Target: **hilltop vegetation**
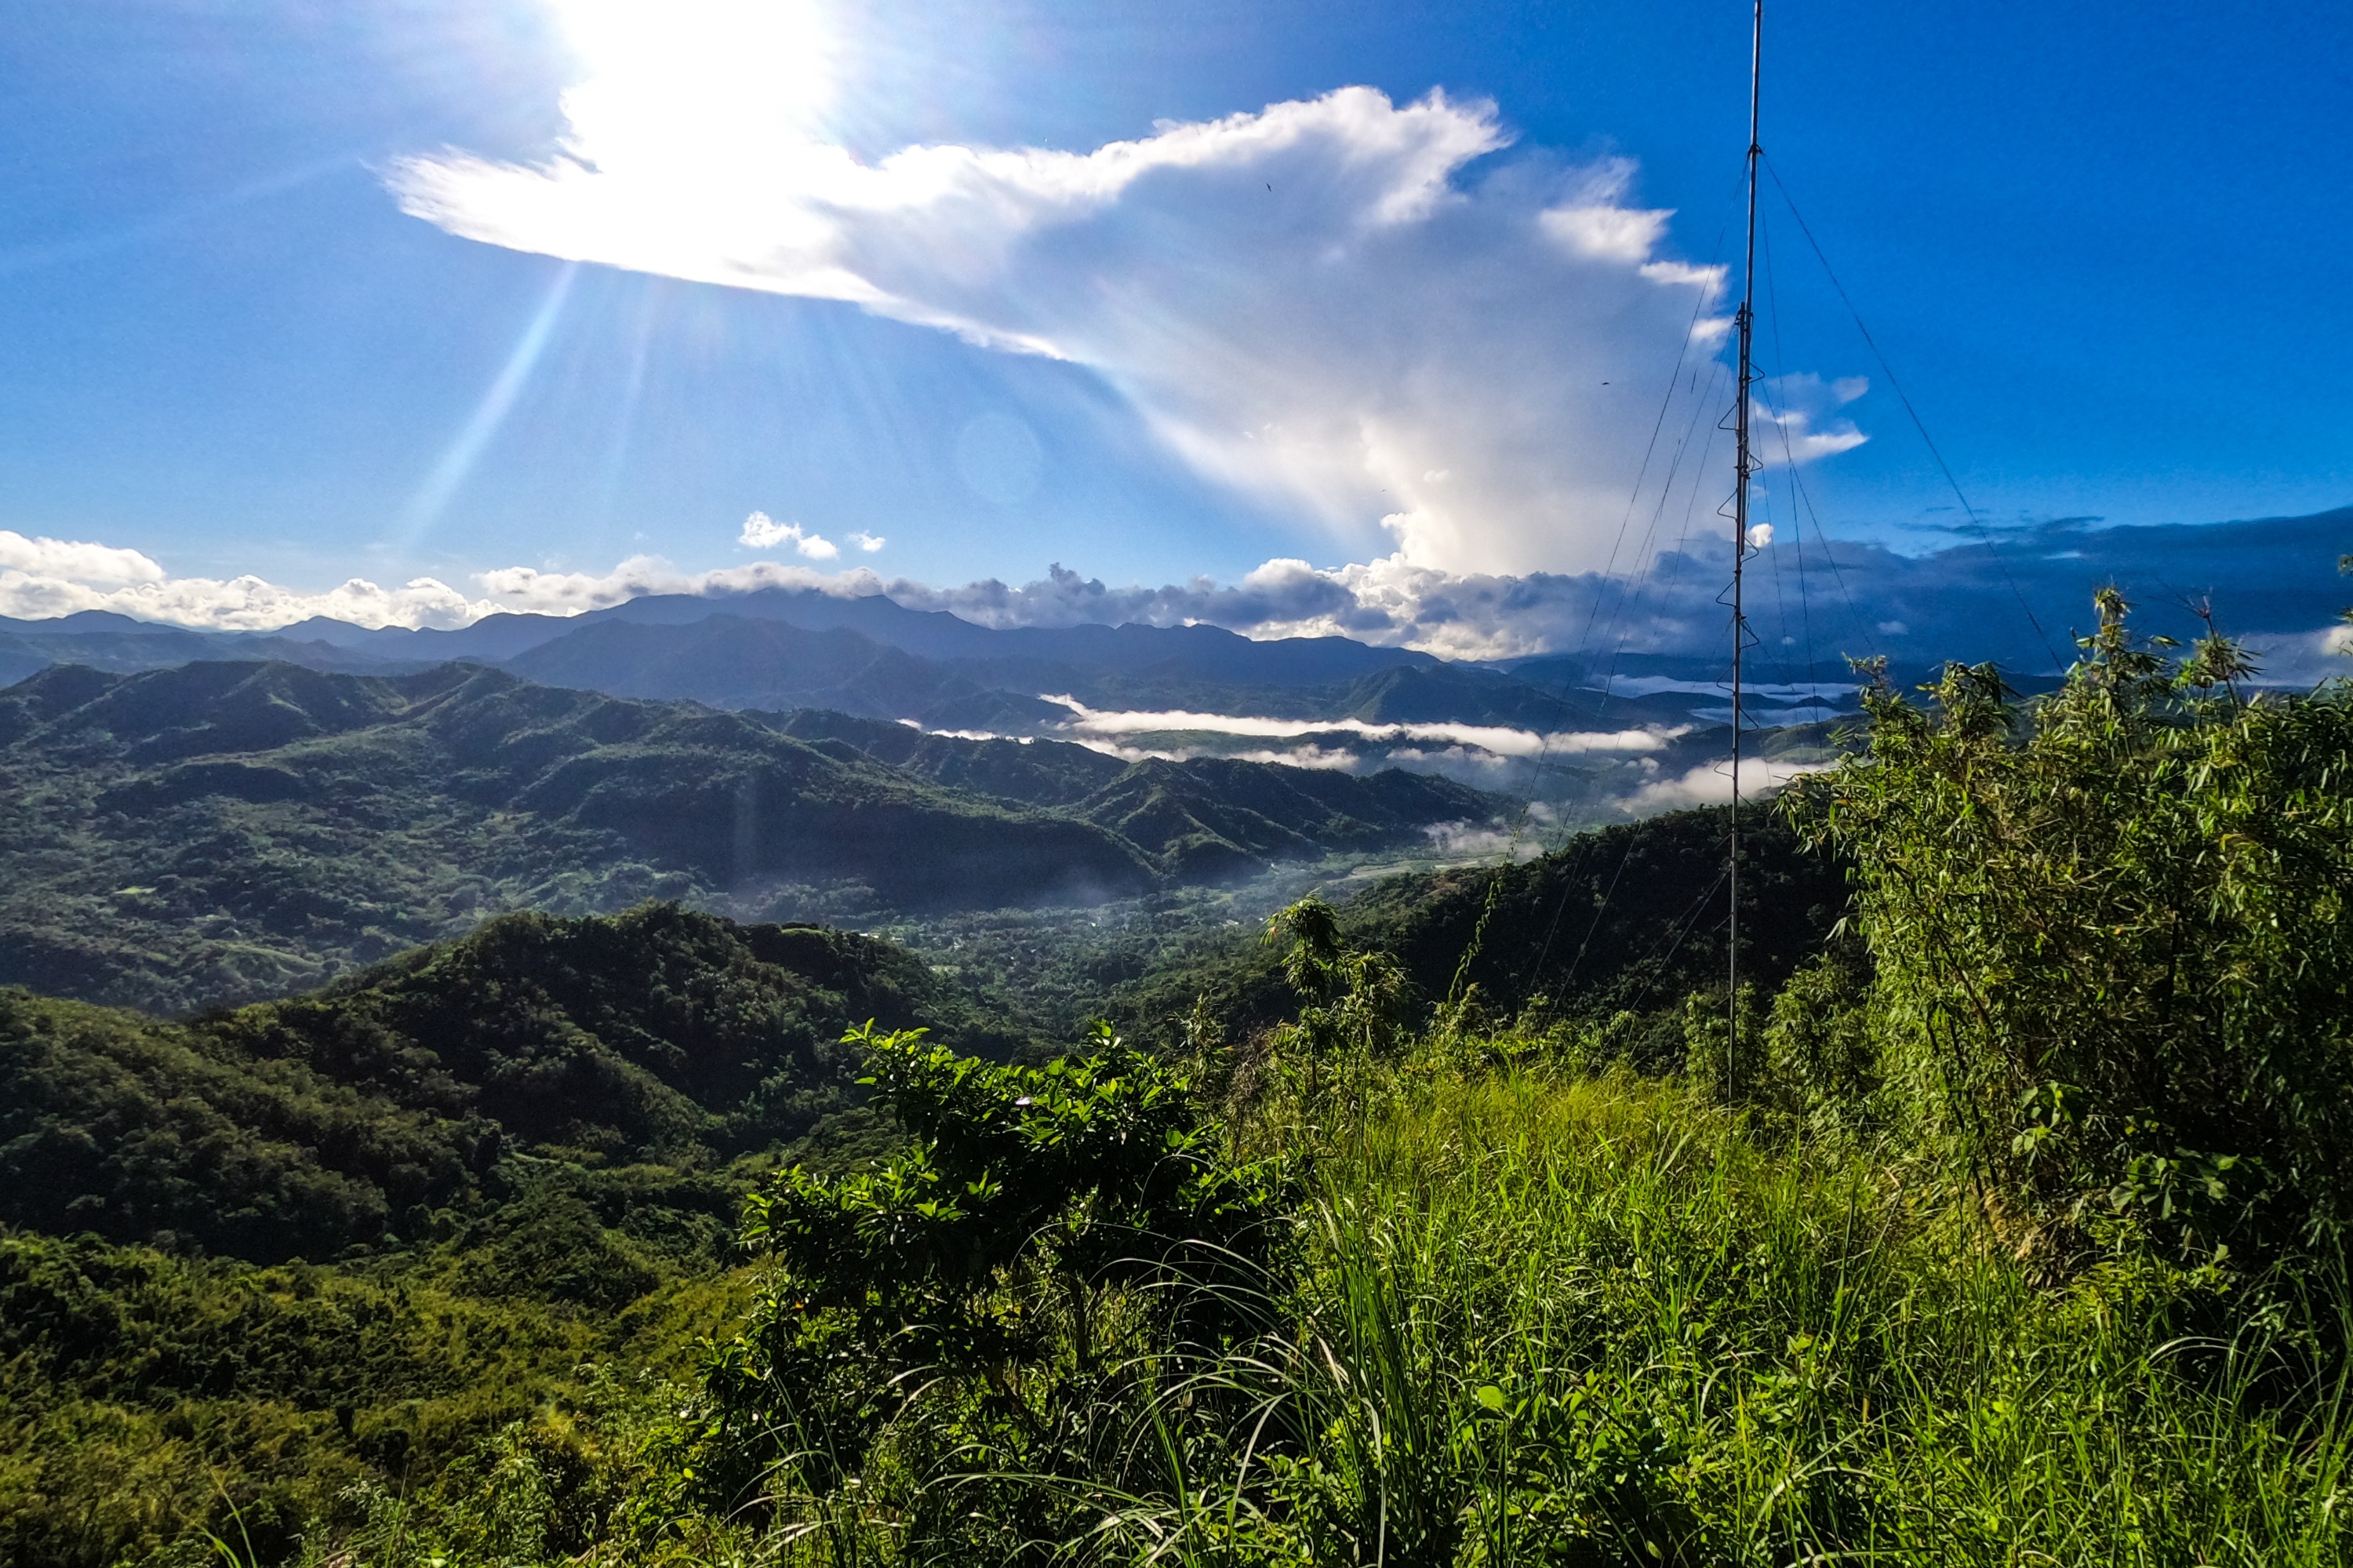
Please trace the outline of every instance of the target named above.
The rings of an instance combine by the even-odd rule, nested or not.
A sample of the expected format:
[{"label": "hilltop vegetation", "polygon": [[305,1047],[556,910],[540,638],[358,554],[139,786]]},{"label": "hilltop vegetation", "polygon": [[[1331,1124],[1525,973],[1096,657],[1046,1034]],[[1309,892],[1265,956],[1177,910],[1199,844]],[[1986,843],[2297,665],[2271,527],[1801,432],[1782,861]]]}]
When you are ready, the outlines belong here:
[{"label": "hilltop vegetation", "polygon": [[[1657,1019],[1651,1058],[1670,1064],[1681,1050],[1680,1023],[1670,1018],[1688,992],[1723,985],[1728,925],[1725,889],[1729,814],[1718,808],[1675,812],[1576,835],[1558,851],[1516,864],[1393,874],[1366,884],[1343,907],[1340,925],[1353,940],[1395,958],[1413,996],[1426,1006],[1455,999],[1493,1022],[1586,1022],[1623,1012]],[[1786,823],[1767,820],[1744,832],[1742,885],[1743,965],[1748,980],[1767,995],[1820,948],[1848,904],[1847,867],[1838,854],[1810,850]],[[1291,1004],[1278,954],[1248,931],[1197,936],[1113,992],[1112,1004],[1124,1023],[1157,1039],[1201,997],[1231,1033],[1275,1023]]]},{"label": "hilltop vegetation", "polygon": [[[2344,1140],[2353,1100],[2353,962],[2340,906],[2353,877],[2353,691],[2246,702],[2238,651],[2213,639],[2178,664],[2133,642],[2111,598],[2083,663],[2049,701],[2016,705],[1993,670],[1949,670],[1926,706],[1874,690],[1871,754],[1809,785],[1793,816],[1855,867],[1852,935],[1820,946],[1772,1000],[1688,993],[1671,1053],[1640,1015],[1525,1012],[1503,1027],[1451,1006],[1418,1028],[1407,968],[1314,900],[1280,921],[1293,1018],[1238,1040],[1199,1018],[1190,1078],[1102,1051],[1064,1067],[1096,1095],[1073,1111],[994,1074],[878,1042],[880,1080],[924,1143],[861,1181],[786,1176],[753,1211],[744,1238],[775,1259],[741,1335],[712,1360],[703,1422],[682,1434],[701,1502],[639,1543],[694,1556],[805,1532],[817,1560],[1406,1563],[2344,1563],[2353,1542],[2342,1507],[2352,1449]],[[1025,1247],[974,1254],[954,1242],[968,1213],[1021,1188],[1046,1118],[1078,1141],[1121,1107],[1188,1099],[1213,1125],[1168,1112],[1166,1192],[1205,1183],[1238,1193],[1213,1214],[1137,1221],[1111,1268],[1093,1227],[1152,1190],[1107,1151]],[[902,1348],[975,1320],[1022,1325],[1028,1336],[983,1356]],[[847,1387],[881,1389],[841,1430]],[[1261,1260],[1248,1288],[1220,1276],[1233,1258]]]},{"label": "hilltop vegetation", "polygon": [[[1057,1059],[954,980],[872,939],[733,925],[661,906],[600,921],[512,918],[315,994],[173,1025],[16,996],[5,1016],[20,1226],[0,1235],[0,1554],[32,1564],[343,1562],[374,1565],[782,1563],[1366,1564],[2346,1563],[2353,1555],[2353,1359],[2344,1177],[2352,1117],[2353,688],[2247,699],[2242,654],[2217,639],[2179,660],[2135,643],[2113,599],[2063,691],[2021,704],[1990,669],[1948,671],[1926,701],[1871,692],[1871,752],[1804,784],[1755,845],[1752,991],[1726,995],[1707,940],[1724,820],[1707,812],[1590,837],[1531,865],[1380,884],[1343,906],[1301,899],[1251,948],[1220,938],[1122,980],[1127,1008],[1194,1001],[1155,1052],[1098,1028]],[[399,1209],[391,1182],[438,1180],[450,1200]]]},{"label": "hilltop vegetation", "polygon": [[829,733],[796,737],[793,716],[733,714],[537,687],[477,666],[449,665],[396,678],[326,675],[285,664],[203,663],[125,676],[55,667],[0,694],[0,782],[16,808],[0,826],[0,977],[70,996],[169,1012],[282,994],[515,906],[585,914],[667,896],[771,918],[832,898],[868,911],[1081,901],[1252,874],[1279,857],[1422,842],[1426,826],[1492,815],[1494,800],[1441,779],[1398,774],[1359,779],[1247,763],[1124,764],[1077,747],[1039,742],[1007,766],[983,744],[939,737],[913,769]]}]

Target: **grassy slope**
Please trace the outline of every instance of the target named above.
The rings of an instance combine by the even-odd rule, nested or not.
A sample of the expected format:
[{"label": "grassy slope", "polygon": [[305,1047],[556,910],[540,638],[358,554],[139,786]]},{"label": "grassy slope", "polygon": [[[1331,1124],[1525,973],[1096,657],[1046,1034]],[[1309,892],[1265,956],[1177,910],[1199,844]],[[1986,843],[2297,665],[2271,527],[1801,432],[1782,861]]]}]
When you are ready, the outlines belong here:
[{"label": "grassy slope", "polygon": [[[2253,1329],[2227,1357],[2197,1335],[2218,1304],[2200,1279],[2145,1263],[2106,1266],[2054,1288],[1972,1227],[1966,1209],[1897,1150],[1837,1156],[1767,1139],[1669,1084],[1506,1075],[1424,1077],[1322,1141],[1322,1179],[1278,1340],[1206,1375],[1253,1392],[1236,1407],[1292,1478],[1234,1494],[1229,1468],[1192,1477],[1195,1513],[1130,1496],[1083,1508],[1103,1562],[1195,1560],[1337,1568],[1363,1563],[1746,1565],[1854,1561],[1893,1564],[2343,1564],[2353,1557],[2342,1501],[2353,1432],[2295,1330],[2326,1298],[2284,1302],[2284,1334]],[[312,1531],[386,1568],[423,1568],[436,1557],[549,1564],[591,1546],[603,1561],[691,1563],[757,1558],[782,1546],[653,1488],[644,1456],[680,1332],[736,1306],[723,1288],[649,1297],[606,1329],[495,1319],[496,1308],[409,1284],[396,1303],[348,1272],[243,1276],[46,1243],[0,1249],[0,1308],[30,1302],[40,1315],[103,1320],[65,1363],[53,1329],[16,1334],[51,1371],[16,1427],[88,1445],[20,1443],[0,1475],[0,1514],[24,1563],[109,1562],[61,1538],[65,1521],[125,1545],[164,1539],[176,1518],[205,1517],[201,1455],[285,1453],[231,1473],[230,1487],[273,1556],[308,1506],[324,1510]],[[237,1363],[257,1397],[225,1403],[199,1386],[228,1340],[296,1341],[342,1347],[345,1408],[261,1351]],[[881,1455],[849,1531],[887,1558],[921,1455],[957,1471],[971,1458],[922,1440]],[[1090,1443],[1150,1443],[1138,1412],[1107,1405]],[[552,1371],[563,1355],[598,1354],[602,1369],[566,1379]],[[632,1499],[669,1524],[652,1538],[630,1534]],[[412,1504],[395,1530],[384,1499],[404,1475]],[[110,1474],[142,1477],[144,1503],[106,1484]]]},{"label": "grassy slope", "polygon": [[1330,1168],[1309,1317],[1337,1359],[1303,1369],[1302,1388],[1339,1419],[1322,1446],[1326,1463],[1347,1467],[1346,1439],[1377,1416],[1396,1446],[1374,1467],[1396,1520],[1456,1520],[1472,1561],[1763,1563],[1841,1560],[1913,1563],[2343,1563],[2353,1545],[2342,1504],[2353,1430],[2292,1329],[2308,1304],[2290,1301],[2285,1334],[2251,1331],[2226,1359],[2195,1335],[2212,1301],[2195,1280],[2148,1264],[2113,1264],[2053,1290],[1984,1237],[1897,1150],[1845,1159],[1757,1142],[1726,1116],[1657,1085],[1499,1076],[1409,1094],[1349,1139]]}]

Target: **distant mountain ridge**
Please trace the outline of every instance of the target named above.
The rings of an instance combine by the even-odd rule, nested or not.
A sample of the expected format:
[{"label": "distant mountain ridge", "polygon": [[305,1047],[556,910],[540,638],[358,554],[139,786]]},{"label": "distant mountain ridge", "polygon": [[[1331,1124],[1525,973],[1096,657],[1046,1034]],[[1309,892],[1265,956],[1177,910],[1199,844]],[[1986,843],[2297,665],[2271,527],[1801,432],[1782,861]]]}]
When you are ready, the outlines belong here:
[{"label": "distant mountain ridge", "polygon": [[[690,698],[721,707],[818,705],[947,727],[1040,734],[1069,716],[1039,698],[1069,694],[1093,706],[1335,721],[1504,723],[1558,729],[1607,718],[1610,724],[1679,723],[1685,705],[1601,700],[1567,681],[1525,682],[1503,670],[1333,637],[1256,641],[1210,625],[990,629],[942,611],[912,610],[881,595],[842,597],[814,590],[773,588],[726,596],[650,595],[572,618],[502,613],[454,630],[374,629],[318,618],[267,633],[200,632],[92,610],[43,621],[0,619],[0,683],[64,662],[125,673],[207,659],[275,659],[336,673],[410,673],[453,659],[501,665],[538,682],[649,698]],[[1412,691],[1411,700],[1367,703],[1367,683]]]},{"label": "distant mountain ridge", "polygon": [[321,616],[266,633],[202,631],[102,611],[83,611],[45,621],[0,617],[0,635],[36,642],[102,635],[178,639],[177,646],[232,654],[262,642],[341,650],[348,657],[389,663],[430,664],[457,659],[501,662],[582,629],[614,622],[652,626],[687,625],[715,615],[787,622],[809,630],[852,630],[887,646],[928,658],[1022,661],[1124,671],[1170,664],[1204,679],[1248,683],[1319,684],[1398,665],[1434,665],[1442,662],[1412,650],[1379,648],[1337,637],[1258,641],[1208,625],[1162,628],[1134,624],[991,629],[945,612],[910,609],[883,595],[841,596],[813,589],[768,588],[730,595],[648,595],[572,617],[503,612],[453,630],[370,629]]},{"label": "distant mountain ridge", "polygon": [[[958,735],[1078,740],[1137,758],[1274,761],[1366,774],[1393,766],[1528,796],[1588,820],[1697,797],[1651,789],[1719,761],[1729,749],[1730,698],[1715,670],[1687,660],[1558,655],[1483,665],[1331,637],[1256,641],[1206,625],[990,629],[943,611],[911,609],[881,594],[847,598],[813,589],[770,588],[735,595],[649,595],[571,618],[500,614],[455,630],[373,630],[317,619],[269,633],[200,632],[91,611],[47,621],[0,620],[0,681],[69,662],[124,673],[204,660],[277,660],[323,672],[406,677],[454,661],[492,666],[545,686],[738,711],[822,709]],[[1797,730],[1855,714],[1851,679],[1827,671],[1751,669],[1746,715],[1757,728]]]},{"label": "distant mountain ridge", "polygon": [[128,674],[58,665],[0,693],[0,787],[16,806],[0,826],[0,979],[94,1000],[176,1006],[284,992],[401,947],[453,934],[501,907],[607,910],[658,895],[780,912],[833,887],[882,908],[988,907],[1134,895],[1158,887],[1251,875],[1276,860],[1426,842],[1425,829],[1494,817],[1502,800],[1440,778],[1396,773],[1365,777],[1223,760],[1130,762],[1078,746],[965,740],[839,715],[735,712],[535,685],[502,671],[458,662],[397,677],[327,674],[291,664],[213,662]]},{"label": "distant mountain ridge", "polygon": [[852,630],[882,644],[928,658],[1023,660],[1125,671],[1174,662],[1204,679],[1279,684],[1322,684],[1398,664],[1439,664],[1433,656],[1408,650],[1377,648],[1338,637],[1257,641],[1207,624],[1166,629],[1135,624],[991,629],[943,611],[912,610],[883,595],[841,596],[813,589],[770,588],[727,595],[647,595],[572,618],[501,613],[454,630],[367,630],[318,618],[289,627],[276,634],[397,658],[505,660],[583,627],[615,621],[649,625],[686,625],[713,615],[788,622],[810,630]]},{"label": "distant mountain ridge", "polygon": [[870,717],[914,720],[929,728],[1030,731],[1070,715],[1066,708],[975,681],[955,665],[906,652],[849,629],[810,630],[786,621],[714,615],[686,625],[612,620],[582,626],[506,661],[500,666],[540,683],[653,699],[690,699],[724,709],[818,707]]}]

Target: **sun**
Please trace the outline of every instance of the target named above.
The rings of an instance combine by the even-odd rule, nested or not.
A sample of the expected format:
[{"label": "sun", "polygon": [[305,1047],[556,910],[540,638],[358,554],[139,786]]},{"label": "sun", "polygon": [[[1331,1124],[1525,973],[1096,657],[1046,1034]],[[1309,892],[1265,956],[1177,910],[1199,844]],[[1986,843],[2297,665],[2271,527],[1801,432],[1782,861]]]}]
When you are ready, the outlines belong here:
[{"label": "sun", "polygon": [[708,157],[718,148],[750,152],[816,137],[835,104],[838,34],[815,0],[550,0],[585,74],[564,98],[573,152],[608,169],[617,162],[666,163],[678,151]]}]

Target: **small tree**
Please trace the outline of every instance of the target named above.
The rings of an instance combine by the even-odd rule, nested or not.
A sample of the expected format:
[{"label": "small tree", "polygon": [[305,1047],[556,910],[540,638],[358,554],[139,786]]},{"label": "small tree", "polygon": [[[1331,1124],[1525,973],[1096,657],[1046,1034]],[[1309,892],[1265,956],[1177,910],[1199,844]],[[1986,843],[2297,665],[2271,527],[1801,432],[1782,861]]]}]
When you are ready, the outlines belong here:
[{"label": "small tree", "polygon": [[1296,1020],[1277,1029],[1271,1042],[1275,1056],[1311,1110],[1335,1096],[1353,1103],[1361,1097],[1373,1065],[1397,1055],[1406,1040],[1407,976],[1393,958],[1377,951],[1350,951],[1341,938],[1337,912],[1326,901],[1312,895],[1280,911],[1267,922],[1265,941],[1288,944],[1282,961],[1282,974],[1303,1002]]},{"label": "small tree", "polygon": [[744,1245],[774,1264],[741,1335],[713,1349],[707,1371],[708,1418],[698,1442],[702,1470],[723,1491],[764,1488],[773,1501],[798,1496],[814,1510],[865,1463],[878,1437],[896,1417],[915,1414],[936,1447],[966,1454],[1014,1437],[1034,1451],[994,1461],[998,1470],[1056,1469],[1055,1435],[1121,1360],[1216,1332],[1222,1287],[1257,1279],[1296,1199],[1296,1171],[1282,1160],[1238,1164],[1221,1158],[1185,1070],[1132,1051],[1100,1023],[1089,1052],[1037,1067],[992,1065],[925,1042],[922,1030],[877,1033],[870,1024],[845,1037],[864,1051],[869,1083],[915,1141],[877,1171],[829,1180],[796,1166],[747,1203]]},{"label": "small tree", "polygon": [[1870,749],[1790,795],[1789,808],[1810,832],[1852,853],[1858,868],[1858,920],[1873,959],[1867,1006],[1892,1096],[1968,1171],[1996,1211],[2051,1238],[2109,1215],[2197,1251],[2312,1244],[2340,1234],[2353,1200],[2353,706],[2342,682],[2299,698],[2242,694],[2253,668],[2236,645],[2211,634],[2179,658],[2128,634],[2126,601],[2111,589],[2098,596],[2099,625],[2060,692],[2022,706],[1992,666],[1948,666],[1923,708],[1891,689],[1880,666],[1866,694]]}]

